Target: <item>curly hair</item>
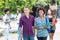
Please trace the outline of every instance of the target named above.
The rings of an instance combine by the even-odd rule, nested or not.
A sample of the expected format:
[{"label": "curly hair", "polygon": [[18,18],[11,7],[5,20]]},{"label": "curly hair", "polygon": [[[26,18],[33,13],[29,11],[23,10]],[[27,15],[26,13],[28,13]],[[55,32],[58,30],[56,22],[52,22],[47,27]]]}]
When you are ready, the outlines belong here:
[{"label": "curly hair", "polygon": [[41,7],[39,7],[38,9],[37,7],[37,12],[38,14],[41,9],[44,13],[45,15],[45,9]]}]

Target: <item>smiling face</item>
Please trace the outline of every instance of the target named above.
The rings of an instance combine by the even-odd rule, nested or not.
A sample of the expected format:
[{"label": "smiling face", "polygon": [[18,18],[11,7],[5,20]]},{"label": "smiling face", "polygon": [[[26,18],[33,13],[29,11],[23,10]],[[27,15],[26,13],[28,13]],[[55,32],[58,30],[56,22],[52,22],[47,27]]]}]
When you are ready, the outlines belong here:
[{"label": "smiling face", "polygon": [[48,10],[48,15],[52,15],[51,12],[52,14],[51,10]]},{"label": "smiling face", "polygon": [[44,11],[43,10],[39,10],[39,16],[43,16],[44,15]]},{"label": "smiling face", "polygon": [[29,15],[30,11],[30,9],[28,8],[24,8],[24,11],[25,15]]}]

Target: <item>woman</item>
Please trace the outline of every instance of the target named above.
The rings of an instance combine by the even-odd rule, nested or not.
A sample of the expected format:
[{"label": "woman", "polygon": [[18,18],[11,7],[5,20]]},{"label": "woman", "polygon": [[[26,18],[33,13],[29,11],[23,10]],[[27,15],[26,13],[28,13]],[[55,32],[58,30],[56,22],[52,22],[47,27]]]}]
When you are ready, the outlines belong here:
[{"label": "woman", "polygon": [[7,8],[3,11],[5,12],[5,16],[3,18],[5,25],[6,30],[5,28],[6,39],[4,40],[8,40],[9,33],[10,25],[10,20],[11,22],[10,18],[9,9]]},{"label": "woman", "polygon": [[17,18],[18,30],[18,40],[22,40],[20,38],[20,29],[19,24],[20,26],[19,21],[21,17],[21,13],[22,13],[20,9],[17,9]]},{"label": "woman", "polygon": [[51,27],[52,27],[50,31],[50,36],[49,34],[50,40],[53,40],[53,37],[55,32],[56,26],[55,28],[56,21],[56,17],[54,16],[52,11],[50,10],[48,10],[48,14],[47,17],[49,18],[50,26]]},{"label": "woman", "polygon": [[[42,8],[38,8],[38,10],[37,10],[39,15],[40,16],[36,18],[34,24],[36,30],[37,28],[37,39],[40,40],[47,40],[48,34],[49,34],[47,30],[48,29],[50,28],[49,21],[47,17],[46,17],[44,16],[45,10]],[[47,18],[47,22],[46,24],[46,19]],[[48,26],[45,25],[49,24],[48,25]]]}]

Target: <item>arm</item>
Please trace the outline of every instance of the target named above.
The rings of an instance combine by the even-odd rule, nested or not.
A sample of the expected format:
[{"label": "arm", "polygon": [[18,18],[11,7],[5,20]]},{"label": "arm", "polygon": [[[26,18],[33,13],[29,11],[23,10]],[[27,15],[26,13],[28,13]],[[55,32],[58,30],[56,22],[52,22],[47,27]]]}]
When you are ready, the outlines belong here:
[{"label": "arm", "polygon": [[53,18],[52,21],[52,26],[54,26],[55,25],[57,21],[56,18]]},{"label": "arm", "polygon": [[23,30],[22,32],[22,27],[20,27],[20,36],[21,40],[22,38],[23,32],[22,34]]},{"label": "arm", "polygon": [[35,29],[33,25],[32,27],[33,31],[33,32],[35,36]]},{"label": "arm", "polygon": [[32,26],[33,32],[35,36],[35,31],[34,24],[34,20],[35,18],[33,16]]},{"label": "arm", "polygon": [[11,22],[10,18],[7,22]]},{"label": "arm", "polygon": [[38,30],[43,30],[45,28],[35,28]]},{"label": "arm", "polygon": [[19,22],[20,32],[20,36],[21,40],[22,38],[23,33],[22,35],[23,31],[22,29],[24,28],[22,28],[23,22],[21,17]]}]

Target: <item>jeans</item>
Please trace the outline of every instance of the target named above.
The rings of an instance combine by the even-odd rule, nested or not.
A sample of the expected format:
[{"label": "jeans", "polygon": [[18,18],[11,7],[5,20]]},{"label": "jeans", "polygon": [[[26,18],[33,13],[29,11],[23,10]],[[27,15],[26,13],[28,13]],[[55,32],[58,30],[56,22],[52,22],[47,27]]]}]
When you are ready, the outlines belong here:
[{"label": "jeans", "polygon": [[9,32],[9,30],[10,24],[6,24],[5,27],[6,25],[5,32],[5,40],[8,40]]},{"label": "jeans", "polygon": [[47,37],[37,37],[38,40],[47,40]]},{"label": "jeans", "polygon": [[34,40],[34,35],[26,35],[24,36],[23,34],[23,40]]},{"label": "jeans", "polygon": [[18,40],[20,40],[20,28],[18,28]]},{"label": "jeans", "polygon": [[18,25],[18,40],[22,40],[20,38],[20,30],[19,23],[17,23]]}]

